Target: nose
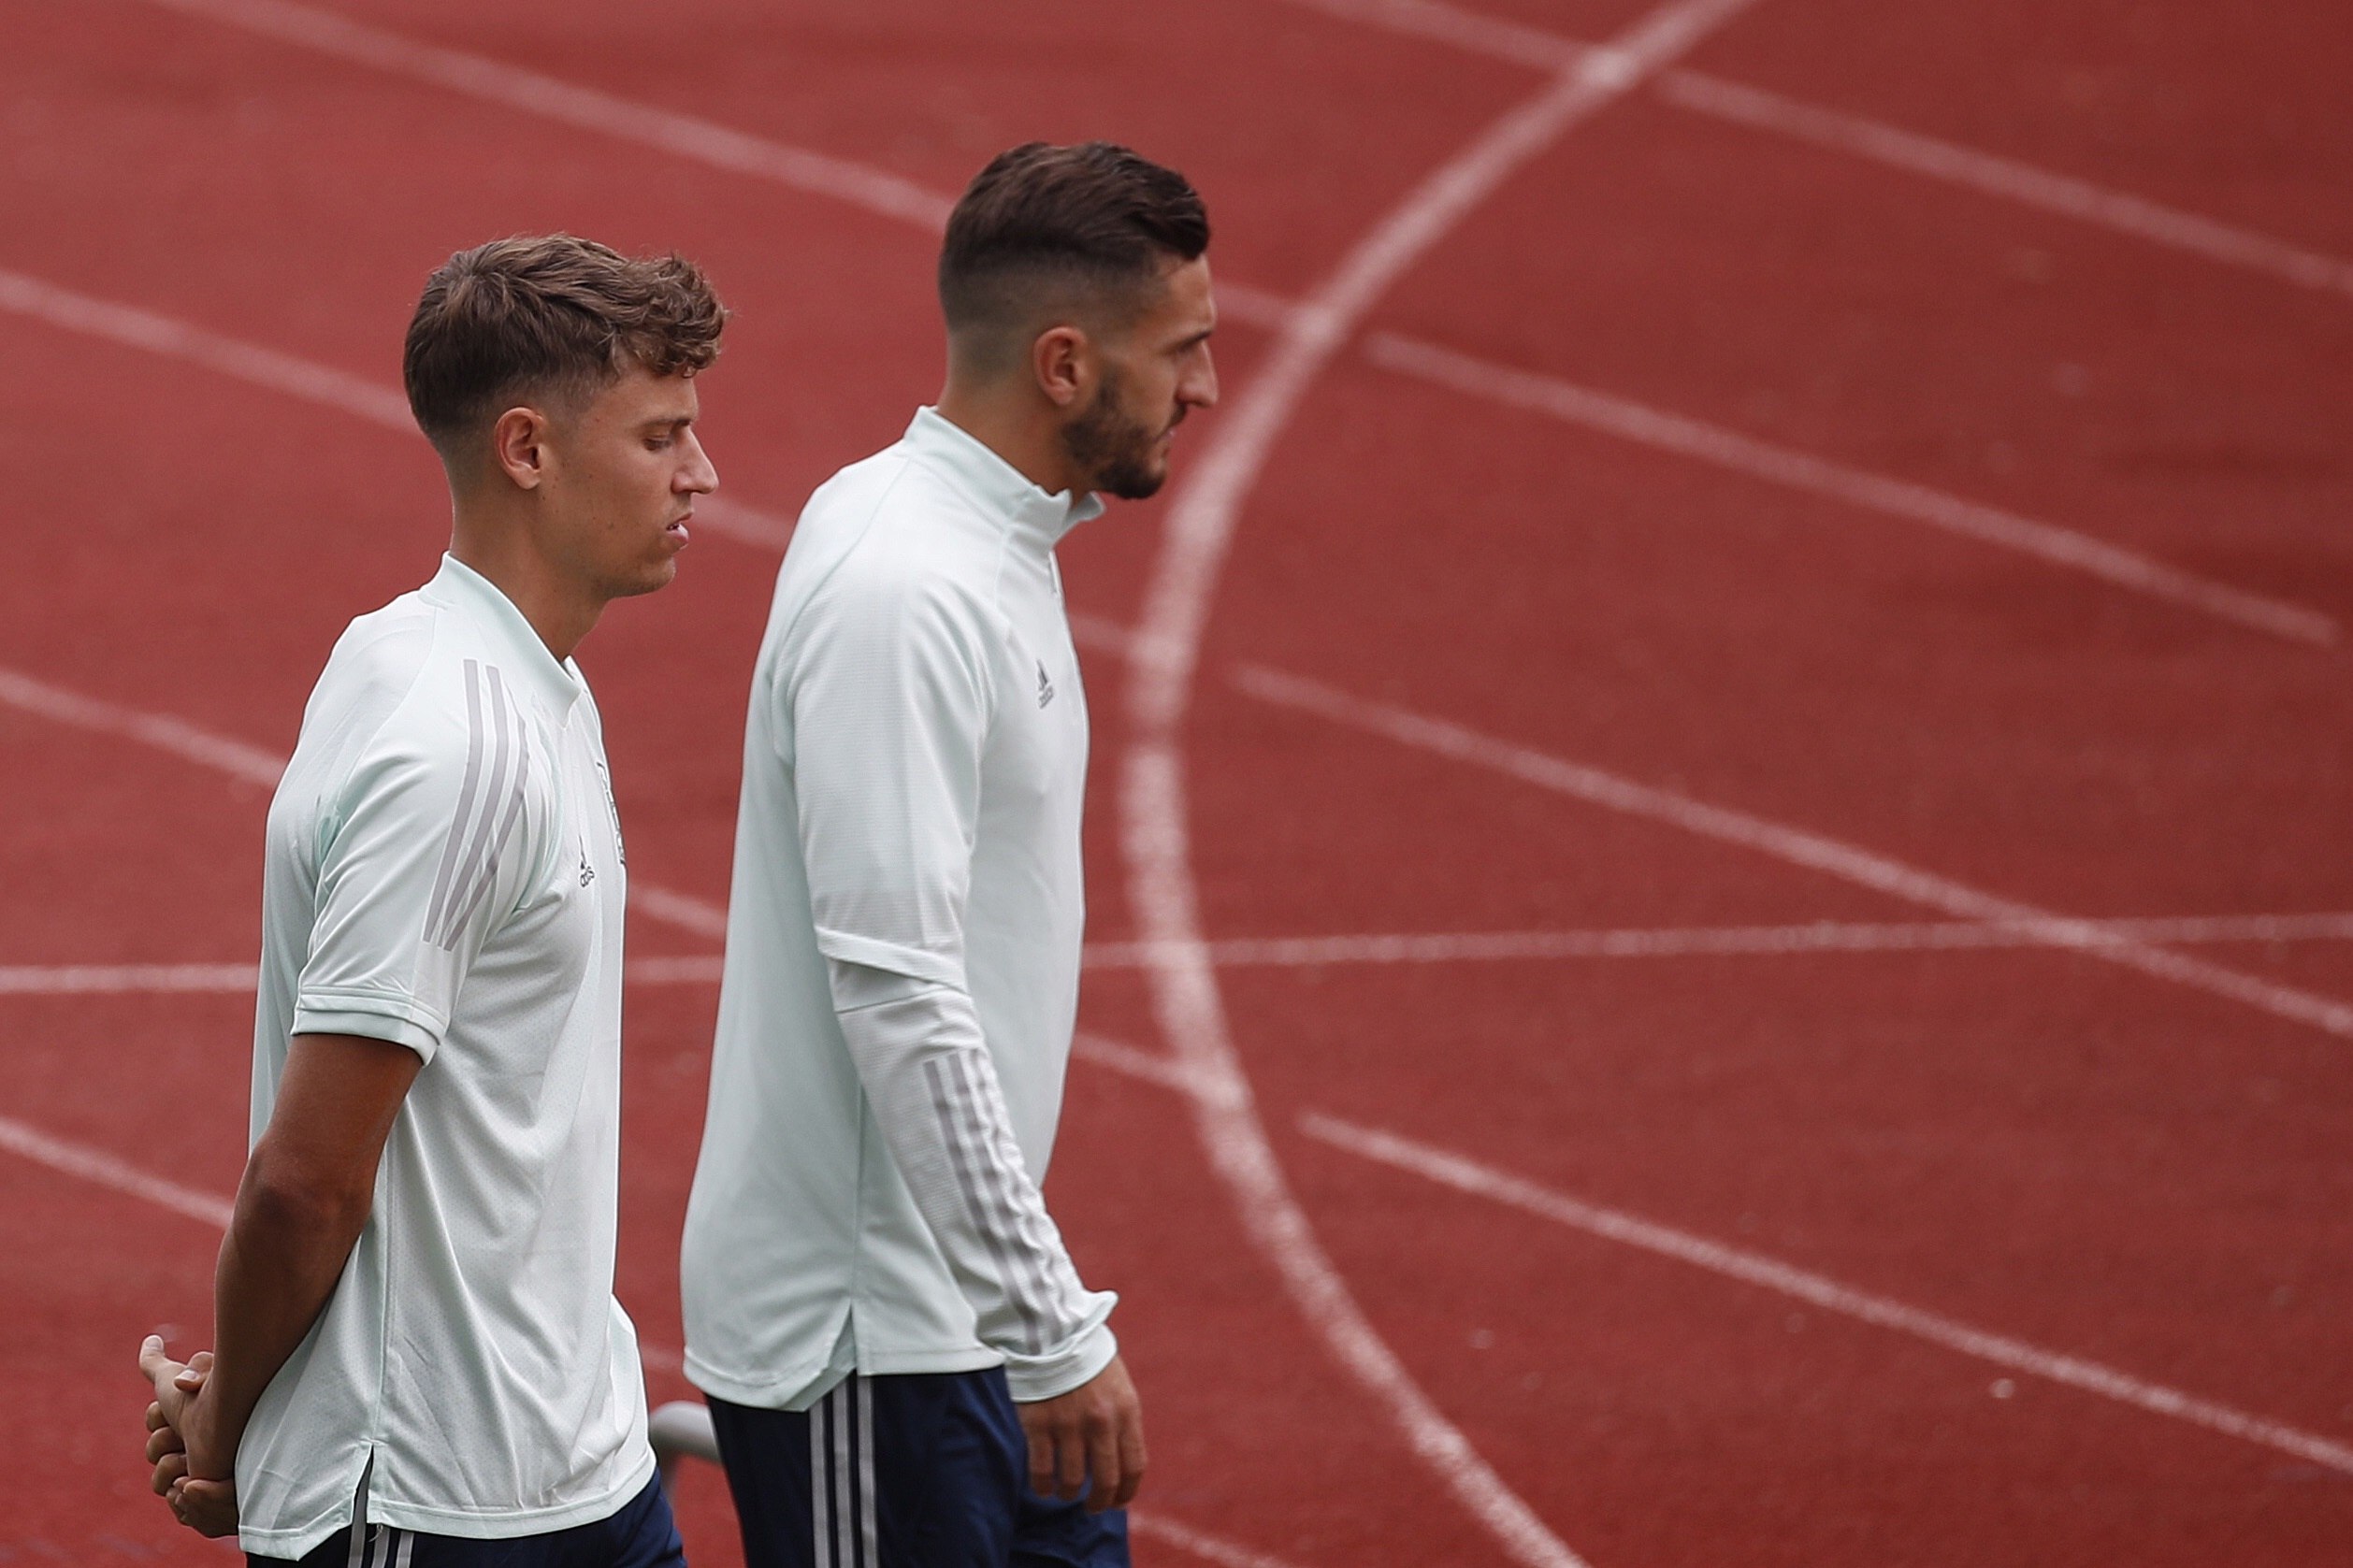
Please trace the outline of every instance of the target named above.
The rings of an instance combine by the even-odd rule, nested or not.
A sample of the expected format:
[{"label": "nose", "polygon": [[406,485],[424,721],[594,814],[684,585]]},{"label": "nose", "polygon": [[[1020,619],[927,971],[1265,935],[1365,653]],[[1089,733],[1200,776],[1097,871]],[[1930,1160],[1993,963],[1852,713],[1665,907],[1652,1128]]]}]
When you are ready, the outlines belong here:
[{"label": "nose", "polygon": [[718,487],[718,475],[696,434],[690,428],[686,434],[686,461],[673,479],[673,489],[682,494],[709,495]]},{"label": "nose", "polygon": [[1197,366],[1191,368],[1179,387],[1179,400],[1190,407],[1210,408],[1218,404],[1220,394],[1219,380],[1213,359],[1205,343],[1202,347]]}]

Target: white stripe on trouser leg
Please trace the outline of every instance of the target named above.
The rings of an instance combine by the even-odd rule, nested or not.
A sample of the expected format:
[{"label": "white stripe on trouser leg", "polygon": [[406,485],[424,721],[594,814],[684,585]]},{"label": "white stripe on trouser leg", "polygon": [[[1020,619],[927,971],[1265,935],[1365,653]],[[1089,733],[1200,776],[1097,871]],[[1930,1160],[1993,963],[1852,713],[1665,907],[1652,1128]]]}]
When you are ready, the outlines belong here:
[{"label": "white stripe on trouser leg", "polygon": [[850,1494],[851,1468],[850,1395],[858,1374],[854,1373],[830,1395],[835,1405],[831,1420],[832,1449],[834,1464],[834,1516],[837,1539],[836,1561],[844,1568],[857,1568],[854,1507]]},{"label": "white stripe on trouser leg", "polygon": [[369,1482],[372,1472],[372,1452],[361,1476],[354,1497],[351,1531],[351,1544],[346,1568],[365,1568],[365,1557],[368,1547],[367,1506]]},{"label": "white stripe on trouser leg", "polygon": [[874,1492],[875,1453],[871,1381],[861,1375],[852,1374],[857,1387],[859,1459],[859,1519],[865,1568],[879,1568],[877,1506]]},{"label": "white stripe on trouser leg", "polygon": [[811,1406],[808,1418],[808,1441],[811,1467],[810,1508],[812,1524],[813,1563],[821,1568],[829,1568],[833,1561],[829,1518],[830,1492],[826,1460],[825,1427],[832,1398],[830,1392]]},{"label": "white stripe on trouser leg", "polygon": [[411,1568],[416,1535],[415,1532],[397,1532],[399,1541],[397,1557],[391,1568]]}]

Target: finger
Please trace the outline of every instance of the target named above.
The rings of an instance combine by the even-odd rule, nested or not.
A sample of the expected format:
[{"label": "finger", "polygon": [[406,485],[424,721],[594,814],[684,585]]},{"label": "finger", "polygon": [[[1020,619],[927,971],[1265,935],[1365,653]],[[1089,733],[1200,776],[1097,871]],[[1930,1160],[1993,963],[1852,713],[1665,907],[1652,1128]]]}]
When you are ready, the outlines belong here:
[{"label": "finger", "polygon": [[1087,1445],[1076,1419],[1059,1425],[1056,1436],[1058,1485],[1055,1494],[1063,1501],[1075,1501],[1086,1489]]},{"label": "finger", "polygon": [[1054,1489],[1054,1434],[1050,1425],[1043,1421],[1024,1420],[1028,1442],[1030,1487],[1032,1492],[1040,1497],[1051,1495]]},{"label": "finger", "polygon": [[187,1364],[189,1369],[201,1376],[208,1376],[214,1362],[214,1352],[209,1349],[197,1351],[192,1355]]},{"label": "finger", "polygon": [[1119,1437],[1120,1459],[1121,1485],[1112,1505],[1116,1507],[1127,1507],[1138,1493],[1148,1463],[1148,1456],[1143,1433],[1140,1411],[1130,1410],[1120,1427]]},{"label": "finger", "polygon": [[184,1453],[184,1443],[178,1432],[167,1427],[150,1432],[145,1447],[147,1460],[152,1464],[159,1463],[166,1455]]},{"label": "finger", "polygon": [[176,1453],[164,1457],[155,1464],[152,1483],[152,1489],[159,1495],[174,1500],[174,1507],[178,1508],[178,1489],[187,1474],[187,1461],[185,1454]]},{"label": "finger", "polygon": [[1114,1424],[1109,1422],[1094,1423],[1087,1443],[1087,1455],[1090,1482],[1086,1505],[1090,1512],[1101,1512],[1113,1505],[1124,1484],[1122,1460]]},{"label": "finger", "polygon": [[221,1537],[234,1532],[238,1527],[234,1485],[227,1481],[190,1480],[183,1489],[182,1496],[192,1527],[209,1537]]},{"label": "finger", "polygon": [[169,1425],[165,1417],[160,1403],[152,1402],[147,1411],[146,1419],[150,1431],[166,1429]]},{"label": "finger", "polygon": [[169,1358],[160,1336],[151,1334],[143,1341],[139,1358],[140,1372],[149,1379],[165,1420],[176,1424],[179,1413],[186,1403],[187,1393],[176,1384],[182,1366]]}]

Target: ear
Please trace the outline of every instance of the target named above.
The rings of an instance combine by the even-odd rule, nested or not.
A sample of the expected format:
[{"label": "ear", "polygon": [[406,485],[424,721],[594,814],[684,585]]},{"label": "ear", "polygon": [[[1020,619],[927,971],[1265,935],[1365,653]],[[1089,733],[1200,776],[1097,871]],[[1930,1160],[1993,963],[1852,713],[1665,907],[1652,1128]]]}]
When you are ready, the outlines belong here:
[{"label": "ear", "polygon": [[521,490],[537,490],[548,475],[552,455],[548,450],[550,421],[537,410],[521,406],[506,410],[495,423],[491,434],[491,454],[495,468]]},{"label": "ear", "polygon": [[1097,375],[1093,349],[1086,333],[1075,325],[1061,324],[1038,335],[1032,346],[1032,368],[1038,385],[1047,399],[1059,408],[1067,409],[1083,404],[1090,395]]}]

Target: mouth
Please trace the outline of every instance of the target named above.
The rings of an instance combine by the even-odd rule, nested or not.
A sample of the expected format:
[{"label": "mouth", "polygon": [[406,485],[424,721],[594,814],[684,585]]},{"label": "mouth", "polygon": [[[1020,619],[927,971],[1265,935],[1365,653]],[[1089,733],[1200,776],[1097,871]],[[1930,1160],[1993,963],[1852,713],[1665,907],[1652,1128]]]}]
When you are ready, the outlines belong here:
[{"label": "mouth", "polygon": [[690,534],[686,525],[692,520],[693,514],[691,511],[671,521],[665,527],[665,534],[682,545],[688,541]]}]

